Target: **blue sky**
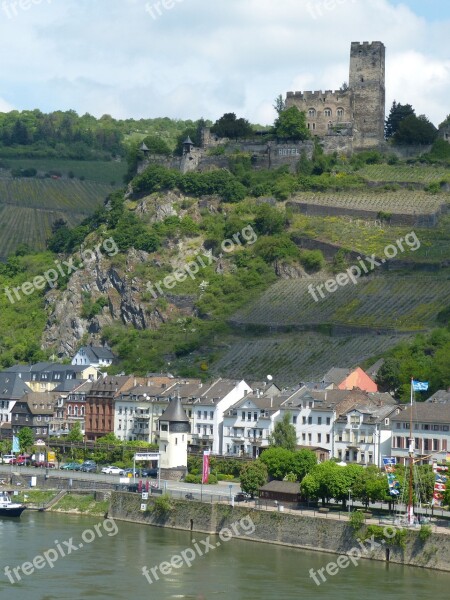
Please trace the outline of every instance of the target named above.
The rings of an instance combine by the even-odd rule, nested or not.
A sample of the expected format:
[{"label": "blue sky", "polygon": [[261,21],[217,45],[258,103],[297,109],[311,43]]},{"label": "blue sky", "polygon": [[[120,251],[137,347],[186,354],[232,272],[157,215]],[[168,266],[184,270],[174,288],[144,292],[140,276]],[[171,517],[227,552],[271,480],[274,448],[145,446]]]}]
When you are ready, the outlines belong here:
[{"label": "blue sky", "polygon": [[450,2],[447,0],[392,0],[392,4],[395,5],[403,4],[409,7],[414,13],[431,21],[432,20],[439,21],[443,19],[450,19]]},{"label": "blue sky", "polygon": [[337,89],[348,77],[350,41],[382,41],[386,46],[387,111],[393,100],[412,104],[418,114],[425,114],[437,125],[450,113],[450,53],[449,46],[450,0],[267,0],[0,0],[0,110],[39,108],[44,111],[73,109],[81,114],[88,112],[97,116],[107,113],[119,118],[169,117],[187,119],[209,118],[215,120],[225,112],[232,112],[262,124],[272,123],[275,116],[272,104],[277,95],[292,90]]}]

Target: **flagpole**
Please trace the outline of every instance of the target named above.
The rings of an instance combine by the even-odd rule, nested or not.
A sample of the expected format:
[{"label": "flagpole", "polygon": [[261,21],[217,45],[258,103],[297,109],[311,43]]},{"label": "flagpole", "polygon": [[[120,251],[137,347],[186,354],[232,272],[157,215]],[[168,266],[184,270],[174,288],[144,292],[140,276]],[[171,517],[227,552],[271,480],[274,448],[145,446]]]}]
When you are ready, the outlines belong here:
[{"label": "flagpole", "polygon": [[412,427],[413,396],[413,378],[411,378],[410,408],[410,429],[409,462],[409,492],[407,514],[408,525],[413,525],[414,523],[413,494],[413,490],[412,481],[413,473],[414,451],[414,443]]}]

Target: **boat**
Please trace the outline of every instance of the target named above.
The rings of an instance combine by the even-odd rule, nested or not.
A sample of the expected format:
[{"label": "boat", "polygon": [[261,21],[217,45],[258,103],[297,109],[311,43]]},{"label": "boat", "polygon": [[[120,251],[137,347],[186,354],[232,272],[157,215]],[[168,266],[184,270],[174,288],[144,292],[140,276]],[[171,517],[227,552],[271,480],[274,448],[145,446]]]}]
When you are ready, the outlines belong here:
[{"label": "boat", "polygon": [[22,504],[12,502],[11,498],[9,493],[5,491],[0,491],[0,517],[20,517],[22,513],[26,508],[26,506]]}]

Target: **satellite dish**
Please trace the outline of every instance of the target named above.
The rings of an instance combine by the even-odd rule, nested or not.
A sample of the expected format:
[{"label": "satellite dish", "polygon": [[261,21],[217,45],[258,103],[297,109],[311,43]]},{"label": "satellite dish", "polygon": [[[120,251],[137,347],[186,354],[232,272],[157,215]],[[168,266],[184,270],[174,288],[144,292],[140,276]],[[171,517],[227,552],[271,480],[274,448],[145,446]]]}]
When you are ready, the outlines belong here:
[{"label": "satellite dish", "polygon": [[272,381],[273,377],[271,375],[267,375],[267,379],[270,381]]}]

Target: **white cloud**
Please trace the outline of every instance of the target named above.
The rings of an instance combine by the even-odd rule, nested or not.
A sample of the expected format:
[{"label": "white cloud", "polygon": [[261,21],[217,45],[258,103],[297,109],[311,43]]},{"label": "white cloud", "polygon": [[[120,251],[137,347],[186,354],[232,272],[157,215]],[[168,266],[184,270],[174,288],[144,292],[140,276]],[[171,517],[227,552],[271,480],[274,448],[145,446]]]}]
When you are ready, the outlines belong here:
[{"label": "white cloud", "polygon": [[383,41],[387,49],[387,109],[394,98],[413,104],[418,114],[424,112],[437,124],[444,119],[448,111],[447,102],[450,92],[448,52],[448,22],[430,21],[416,15],[405,4],[393,6],[393,0],[216,0],[174,0],[173,7],[153,19],[144,6],[155,6],[158,0],[41,0],[11,19],[0,9],[0,52],[3,58],[1,94],[7,106],[48,110],[73,108],[80,113],[87,112],[97,115],[108,113],[118,117],[218,118],[222,113],[232,111],[255,122],[266,123],[274,119],[272,104],[277,94],[300,89],[337,89],[347,77],[350,41]]}]

